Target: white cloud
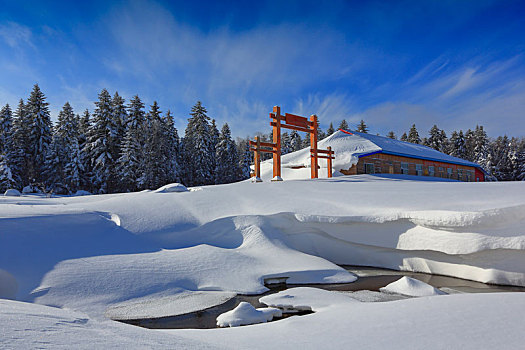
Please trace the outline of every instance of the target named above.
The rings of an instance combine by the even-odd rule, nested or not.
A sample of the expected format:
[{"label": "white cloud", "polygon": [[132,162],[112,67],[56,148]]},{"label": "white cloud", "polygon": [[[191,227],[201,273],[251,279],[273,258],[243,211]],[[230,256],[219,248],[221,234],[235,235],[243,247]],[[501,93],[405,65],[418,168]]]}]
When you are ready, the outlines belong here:
[{"label": "white cloud", "polygon": [[32,33],[29,27],[20,24],[15,22],[8,21],[4,24],[0,25],[0,37],[12,48],[21,48],[27,46],[32,48],[36,50],[36,46],[34,44],[32,40]]}]

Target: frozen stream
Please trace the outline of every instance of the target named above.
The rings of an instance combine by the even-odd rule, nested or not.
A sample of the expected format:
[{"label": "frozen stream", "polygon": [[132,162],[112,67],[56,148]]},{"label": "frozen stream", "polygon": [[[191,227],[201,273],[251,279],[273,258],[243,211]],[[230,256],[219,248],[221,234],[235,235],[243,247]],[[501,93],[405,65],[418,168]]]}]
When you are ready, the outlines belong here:
[{"label": "frozen stream", "polygon": [[[258,301],[262,296],[275,293],[290,288],[301,286],[309,286],[334,291],[346,292],[371,291],[378,292],[383,287],[405,276],[417,279],[449,293],[485,293],[508,292],[525,292],[525,288],[512,286],[492,285],[452,277],[419,273],[390,270],[372,267],[350,266],[342,266],[347,270],[357,275],[359,279],[352,283],[338,284],[327,284],[289,285],[273,288],[264,294],[254,295],[238,295],[224,303],[207,309],[182,315],[150,319],[128,320],[122,322],[147,328],[158,329],[183,329],[194,328],[199,329],[216,328],[216,320],[217,316],[236,307],[241,302],[245,301],[251,303],[255,308],[266,306]],[[405,298],[404,296],[397,296],[386,294],[379,298],[377,293],[373,293],[373,301],[387,301]]]}]

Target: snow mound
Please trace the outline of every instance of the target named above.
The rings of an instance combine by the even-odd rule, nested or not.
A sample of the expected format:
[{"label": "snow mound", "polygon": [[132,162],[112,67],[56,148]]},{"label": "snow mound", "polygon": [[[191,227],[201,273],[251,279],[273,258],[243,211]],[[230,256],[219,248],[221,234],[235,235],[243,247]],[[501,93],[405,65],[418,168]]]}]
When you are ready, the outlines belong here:
[{"label": "snow mound", "polygon": [[217,325],[221,327],[235,327],[245,325],[260,323],[265,323],[272,320],[275,317],[281,317],[282,313],[281,310],[274,308],[261,308],[255,309],[249,302],[241,302],[236,308],[222,314],[217,317]]},{"label": "snow mound", "polygon": [[157,193],[165,193],[184,192],[188,192],[188,189],[183,185],[179,183],[171,183],[173,184],[168,184],[164,186],[163,186],[153,192]]},{"label": "snow mound", "polygon": [[316,311],[336,305],[358,302],[347,294],[329,291],[323,289],[308,287],[298,287],[285,290],[278,293],[265,296],[259,299],[259,302],[272,307],[276,307],[284,310],[285,311]]},{"label": "snow mound", "polygon": [[410,277],[405,276],[400,279],[380,289],[381,292],[399,294],[417,297],[427,296],[442,295],[448,294],[435,288],[428,284],[418,280]]},{"label": "snow mound", "polygon": [[21,194],[18,190],[14,189],[7,189],[4,194],[4,196],[15,196],[17,197],[21,195]]},{"label": "snow mound", "polygon": [[81,190],[77,190],[74,195],[75,196],[81,196],[92,195],[89,191]]}]

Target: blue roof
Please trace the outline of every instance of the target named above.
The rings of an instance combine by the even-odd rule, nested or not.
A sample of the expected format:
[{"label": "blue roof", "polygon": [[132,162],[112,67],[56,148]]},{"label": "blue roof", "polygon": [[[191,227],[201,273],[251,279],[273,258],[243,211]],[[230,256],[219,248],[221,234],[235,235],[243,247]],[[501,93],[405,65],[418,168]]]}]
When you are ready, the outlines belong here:
[{"label": "blue roof", "polygon": [[400,156],[433,161],[437,161],[447,163],[475,167],[482,169],[478,164],[459,158],[448,155],[426,146],[411,143],[380,136],[348,130],[342,130],[346,132],[365,139],[371,142],[381,149],[379,150],[358,155],[362,157],[376,153],[381,153]]}]

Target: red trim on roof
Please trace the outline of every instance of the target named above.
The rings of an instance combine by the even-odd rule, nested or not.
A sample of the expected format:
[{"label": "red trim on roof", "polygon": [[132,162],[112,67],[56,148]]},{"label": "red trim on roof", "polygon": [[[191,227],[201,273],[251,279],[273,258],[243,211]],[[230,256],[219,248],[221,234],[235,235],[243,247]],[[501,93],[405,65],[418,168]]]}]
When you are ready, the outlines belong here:
[{"label": "red trim on roof", "polygon": [[350,132],[343,129],[338,129],[338,130],[350,135],[352,135],[354,134]]}]

